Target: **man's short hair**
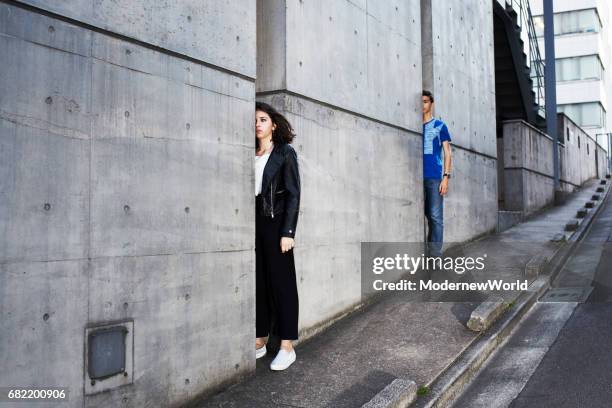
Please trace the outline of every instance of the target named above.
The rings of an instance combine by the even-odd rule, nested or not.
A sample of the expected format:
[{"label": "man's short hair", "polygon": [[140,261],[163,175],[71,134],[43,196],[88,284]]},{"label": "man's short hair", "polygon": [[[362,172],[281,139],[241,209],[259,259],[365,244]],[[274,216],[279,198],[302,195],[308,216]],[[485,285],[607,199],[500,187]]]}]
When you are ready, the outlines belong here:
[{"label": "man's short hair", "polygon": [[434,98],[432,93],[431,92],[427,90],[423,90],[422,95],[428,97],[431,103],[435,102],[434,101]]}]

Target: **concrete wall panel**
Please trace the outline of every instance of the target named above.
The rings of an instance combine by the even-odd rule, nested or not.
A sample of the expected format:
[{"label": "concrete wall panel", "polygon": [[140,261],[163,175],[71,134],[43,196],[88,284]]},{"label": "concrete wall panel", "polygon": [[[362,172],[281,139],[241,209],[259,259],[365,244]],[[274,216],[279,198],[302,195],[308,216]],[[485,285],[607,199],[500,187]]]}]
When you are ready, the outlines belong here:
[{"label": "concrete wall panel", "polygon": [[168,50],[251,77],[255,77],[255,0],[244,0],[228,2],[221,0],[209,0],[202,2],[183,0],[160,3],[143,0],[23,0],[22,3],[29,4],[93,26],[135,39]]},{"label": "concrete wall panel", "polygon": [[[419,4],[416,0],[406,4],[398,2],[365,2],[361,4],[349,1],[325,2],[319,0],[307,2],[286,2],[286,86],[289,91],[380,120],[416,131],[420,130],[420,122],[413,109],[420,92],[421,72],[420,53]],[[265,37],[266,27],[261,27],[260,31]],[[262,91],[275,89],[257,88]],[[262,50],[263,55],[270,55]]]},{"label": "concrete wall panel", "polygon": [[[0,263],[0,356],[1,369],[0,382],[3,386],[46,387],[68,387],[70,393],[69,402],[63,406],[76,407],[83,407],[83,386],[84,325],[87,320],[88,302],[88,261],[63,261]],[[18,403],[11,406],[23,405]]]},{"label": "concrete wall panel", "polygon": [[120,389],[87,397],[87,406],[119,406],[124,395],[129,398],[131,406],[169,406],[180,401],[186,402],[201,392],[203,383],[211,387],[254,369],[254,355],[252,345],[255,336],[254,313],[254,251],[237,251],[160,256],[99,258],[93,262],[89,282],[90,300],[88,320],[93,323],[126,318],[134,318],[134,381],[143,392]]},{"label": "concrete wall panel", "polygon": [[594,177],[598,177],[598,164],[595,158],[596,144],[594,139],[585,131],[579,127],[563,114],[558,114],[557,119],[558,133],[563,136],[564,144],[560,149],[560,178],[575,187]]},{"label": "concrete wall panel", "polygon": [[[422,67],[420,60],[420,45],[413,43],[420,38],[419,33],[410,32],[406,36],[392,29],[382,21],[369,15],[368,20],[368,89],[366,94],[358,96],[367,104],[368,116],[379,118],[417,132],[421,131],[422,124],[419,118],[421,114],[420,106],[421,90],[418,86],[421,77]],[[407,21],[418,21],[418,16],[414,15],[415,10],[402,13],[402,17]],[[386,7],[387,14],[391,14],[392,7]],[[374,2],[380,6],[386,2]]]},{"label": "concrete wall panel", "polygon": [[[335,245],[324,244],[318,245],[313,243],[309,244],[297,241],[295,253],[296,267],[300,305],[299,327],[303,337],[304,331],[309,332],[338,315],[351,309],[361,303],[361,265],[360,261],[361,251],[361,246],[360,242],[346,243],[339,243]],[[303,228],[309,228],[303,224]]]},{"label": "concrete wall panel", "polygon": [[[72,33],[58,26],[56,39],[48,41],[49,46],[36,44],[14,36],[22,32],[18,28],[25,24],[24,13],[17,12],[5,5],[0,5],[0,20],[7,31],[0,39],[0,54],[11,55],[11,64],[5,64],[0,73],[0,132],[3,136],[0,141],[0,230],[5,238],[0,245],[0,261],[41,260],[80,258],[86,256],[88,211],[88,188],[89,116],[91,65],[87,58],[73,52],[82,52],[82,40],[67,41],[66,37]],[[48,30],[28,31],[28,36],[34,41],[49,34]],[[67,48],[68,52],[59,52],[48,47],[55,46]]]},{"label": "concrete wall panel", "polygon": [[286,89],[286,44],[285,40],[286,34],[286,15],[285,0],[257,0],[257,72],[256,91],[268,91]]},{"label": "concrete wall panel", "polygon": [[89,165],[88,160],[89,142],[64,136],[0,119],[0,214],[0,228],[3,238],[0,245],[0,262],[63,260],[61,259],[81,259],[87,256],[89,207]]},{"label": "concrete wall panel", "polygon": [[453,152],[453,175],[449,184],[449,192],[444,199],[444,241],[450,243],[455,243],[464,241],[485,233],[492,232],[497,226],[497,162],[493,159],[461,149],[455,148]]},{"label": "concrete wall panel", "polygon": [[36,44],[9,34],[0,38],[0,46],[3,54],[13,56],[10,64],[5,64],[0,74],[3,96],[0,100],[0,113],[3,119],[33,127],[50,131],[79,139],[88,139],[90,121],[88,115],[90,100],[91,66],[87,58],[71,52],[58,52],[43,45]]},{"label": "concrete wall panel", "polygon": [[487,1],[469,2],[454,1],[433,1],[430,5],[431,27],[426,33],[431,33],[431,39],[424,39],[423,43],[424,47],[431,47],[431,51],[424,49],[423,54],[427,66],[431,66],[433,72],[423,77],[431,76],[432,83],[425,81],[424,85],[432,90],[436,99],[435,115],[443,119],[449,126],[453,139],[453,143],[492,157],[496,157],[495,124],[495,116],[493,26],[492,5]]},{"label": "concrete wall panel", "polygon": [[[171,82],[176,82],[223,95],[250,101],[253,97],[253,82],[204,65],[187,60],[173,57],[152,49],[137,46],[133,43],[93,32],[91,42],[91,54],[93,58],[140,73],[165,78]],[[153,95],[158,103],[179,104],[179,101],[168,100],[161,94]],[[177,118],[169,118],[176,121]]]},{"label": "concrete wall panel", "polygon": [[598,159],[597,161],[598,173],[598,177],[602,178],[606,176],[605,175],[609,174],[608,161],[608,157],[607,152],[603,147],[599,146],[597,148]]},{"label": "concrete wall panel", "polygon": [[504,181],[505,185],[504,204],[504,210],[522,211],[526,214],[530,214],[554,202],[553,172],[552,155],[553,141],[548,135],[520,120],[504,122],[503,127],[504,161]]},{"label": "concrete wall panel", "polygon": [[523,199],[523,212],[526,214],[530,214],[550,205],[554,204],[554,181],[551,177],[547,177],[537,173],[522,171]]},{"label": "concrete wall panel", "polygon": [[[96,99],[94,108],[97,113],[93,125],[95,132],[92,149],[92,248],[94,256],[134,255],[252,248],[254,240],[254,226],[250,225],[254,200],[252,192],[243,186],[252,185],[252,101],[237,98],[207,89],[96,60],[93,71]],[[242,88],[254,87],[242,80],[226,78],[226,82],[239,83]]]},{"label": "concrete wall panel", "polygon": [[504,122],[503,138],[504,142],[504,163],[506,168],[522,168],[538,172],[548,176],[553,176],[552,152],[552,140],[549,136],[535,128],[520,120]]},{"label": "concrete wall panel", "polygon": [[[552,153],[553,141],[549,136],[520,120],[504,121],[503,130],[504,156],[504,210],[522,211],[526,214],[530,214],[554,202],[554,193]],[[560,190],[571,193],[589,179],[602,176],[605,163],[598,163],[605,154],[602,147],[597,145],[593,139],[564,115],[559,113],[557,126],[561,143],[558,147],[560,175]],[[595,156],[595,151],[601,151],[600,155]]]},{"label": "concrete wall panel", "polygon": [[503,210],[510,211],[523,211],[525,199],[523,184],[523,178],[522,174],[524,170],[520,169],[504,169],[503,176],[504,174],[504,205]]}]

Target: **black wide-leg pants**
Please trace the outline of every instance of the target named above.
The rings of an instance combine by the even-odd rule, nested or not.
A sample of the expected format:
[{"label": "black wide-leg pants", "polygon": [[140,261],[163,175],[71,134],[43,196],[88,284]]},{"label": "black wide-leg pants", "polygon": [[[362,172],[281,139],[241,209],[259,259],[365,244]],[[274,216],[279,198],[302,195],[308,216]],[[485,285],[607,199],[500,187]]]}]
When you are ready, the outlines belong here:
[{"label": "black wide-leg pants", "polygon": [[267,217],[260,215],[261,203],[261,196],[256,196],[256,241],[255,245],[256,257],[256,337],[267,337],[270,333],[271,320],[275,321],[279,337],[283,340],[296,340],[298,336],[298,318],[299,306],[293,250],[283,253],[280,248],[282,216],[273,217]]}]

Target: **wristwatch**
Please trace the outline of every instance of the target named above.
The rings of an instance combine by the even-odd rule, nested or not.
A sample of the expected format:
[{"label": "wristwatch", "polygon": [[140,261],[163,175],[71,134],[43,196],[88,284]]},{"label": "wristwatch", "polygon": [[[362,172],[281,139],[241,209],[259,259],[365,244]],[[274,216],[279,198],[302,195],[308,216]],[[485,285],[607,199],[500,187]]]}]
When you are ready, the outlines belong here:
[{"label": "wristwatch", "polygon": [[444,172],[443,177],[446,177],[450,179],[451,178],[451,174],[449,173],[445,173]]}]

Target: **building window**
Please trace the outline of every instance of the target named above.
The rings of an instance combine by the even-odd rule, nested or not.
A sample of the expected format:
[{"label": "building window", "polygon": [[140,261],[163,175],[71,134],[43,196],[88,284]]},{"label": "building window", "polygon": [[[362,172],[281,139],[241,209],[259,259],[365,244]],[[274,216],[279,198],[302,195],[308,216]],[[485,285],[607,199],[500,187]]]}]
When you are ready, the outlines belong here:
[{"label": "building window", "polygon": [[[557,13],[554,14],[554,31],[556,36],[557,35],[576,33],[599,32],[601,28],[601,23],[596,8],[579,10]],[[533,16],[534,25],[537,36],[544,36],[544,16]]]},{"label": "building window", "polygon": [[566,138],[568,143],[570,140],[570,133],[569,128],[570,127],[566,128],[567,137]]},{"label": "building window", "polygon": [[600,102],[589,102],[587,103],[582,103],[558,105],[558,112],[563,112],[579,126],[600,127],[605,127],[605,119],[606,113]]},{"label": "building window", "polygon": [[597,55],[590,55],[586,56],[575,57],[556,59],[555,63],[556,69],[556,77],[557,81],[583,80],[592,79],[601,79],[603,68],[601,61]]}]

